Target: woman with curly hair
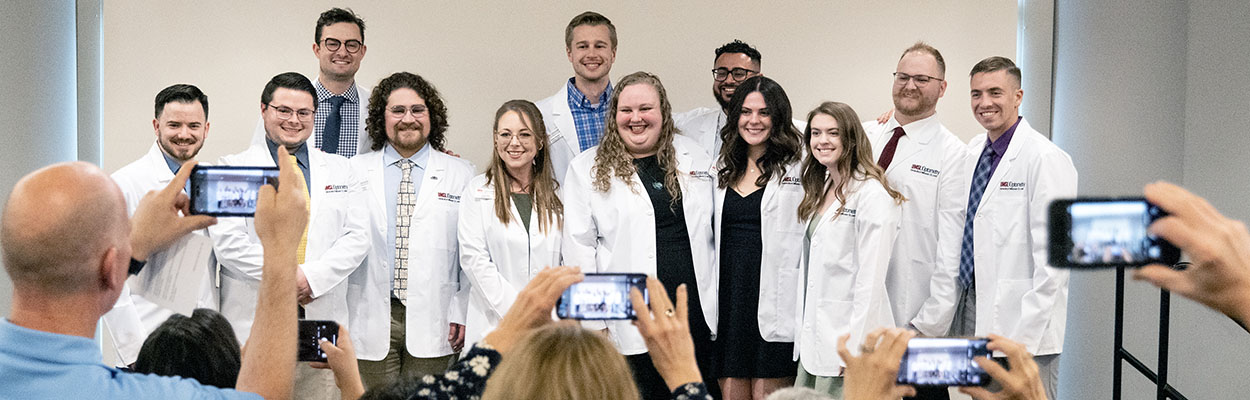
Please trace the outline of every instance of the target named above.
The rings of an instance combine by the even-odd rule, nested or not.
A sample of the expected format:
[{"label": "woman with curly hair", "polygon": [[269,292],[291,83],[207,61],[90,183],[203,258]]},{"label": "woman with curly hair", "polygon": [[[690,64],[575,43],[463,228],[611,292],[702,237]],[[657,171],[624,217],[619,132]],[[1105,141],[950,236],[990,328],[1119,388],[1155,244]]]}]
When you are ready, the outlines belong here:
[{"label": "woman with curly hair", "polygon": [[[562,193],[565,209],[565,237],[562,248],[565,264],[581,267],[584,272],[615,273],[641,273],[658,277],[670,293],[676,293],[678,285],[686,285],[690,291],[689,322],[701,371],[707,382],[713,354],[711,337],[715,332],[717,312],[717,281],[712,227],[714,178],[711,172],[711,160],[697,144],[684,137],[675,135],[670,105],[660,78],[645,72],[637,72],[621,78],[611,99],[604,137],[600,145],[584,152],[571,162]],[[593,321],[584,323],[588,328],[605,330],[620,352],[626,356],[643,398],[667,398],[671,392],[650,362],[646,346],[637,329],[627,321]]]}]

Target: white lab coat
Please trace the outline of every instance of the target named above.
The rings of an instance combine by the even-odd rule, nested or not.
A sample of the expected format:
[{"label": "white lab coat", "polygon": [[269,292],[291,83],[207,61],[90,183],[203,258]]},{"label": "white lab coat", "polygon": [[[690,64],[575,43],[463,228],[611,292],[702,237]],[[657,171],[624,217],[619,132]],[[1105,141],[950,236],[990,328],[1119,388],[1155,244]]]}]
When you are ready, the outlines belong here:
[{"label": "white lab coat", "polygon": [[[128,280],[114,308],[103,316],[118,351],[119,359],[124,365],[134,363],[145,338],[170,317],[174,312],[147,300],[139,295],[131,293],[130,286],[140,284],[138,280]],[[129,215],[133,215],[141,198],[150,191],[164,189],[175,176],[169,169],[162,152],[157,144],[153,144],[144,156],[113,173],[111,177],[122,191]],[[219,298],[215,282],[216,270],[206,270],[199,293],[191,294],[198,297],[197,307],[217,310]],[[206,231],[198,231],[191,234],[207,235]],[[203,260],[207,263],[216,264],[210,260]]]},{"label": "white lab coat", "polygon": [[[976,335],[998,334],[1025,345],[1030,353],[1036,355],[1058,354],[1062,352],[1067,313],[1068,271],[1048,266],[1048,208],[1052,199],[1074,197],[1077,193],[1077,173],[1070,157],[1022,119],[1019,124],[984,193],[974,220],[974,252],[976,297]],[[931,297],[913,323],[924,332],[945,332],[949,330],[959,296],[957,280],[958,258],[945,274],[935,273]],[[961,191],[966,206],[973,171],[980,153],[988,140],[983,133],[970,142]]]},{"label": "white lab coat", "polygon": [[[349,326],[346,277],[354,272],[364,259],[369,246],[369,238],[366,231],[367,215],[364,206],[358,199],[365,184],[352,171],[346,158],[317,150],[309,145],[310,201],[310,217],[304,263],[299,266],[307,278],[314,300],[305,306],[306,318],[312,320],[332,320]],[[255,231],[253,218],[225,217],[209,229],[221,269],[221,312],[231,323],[240,341],[246,342],[251,329],[262,275],[263,249]],[[274,167],[275,164],[265,144],[252,146],[244,152],[223,157],[220,161],[221,165]]]},{"label": "white lab coat", "polygon": [[[899,234],[890,261],[886,282],[896,326],[905,327],[919,312],[924,302],[929,298],[931,278],[940,262],[957,265],[962,234],[963,212],[968,198],[959,194],[968,187],[962,182],[968,172],[963,170],[967,151],[966,144],[946,129],[935,115],[904,126],[906,135],[900,138],[892,161],[885,173],[891,186],[903,194],[906,200],[902,205]],[[893,130],[901,124],[892,118],[883,125],[870,120],[863,124],[873,148],[873,159],[877,160],[893,135]],[[946,335],[942,332],[924,332],[934,336]]]},{"label": "white lab coat", "polygon": [[[464,324],[469,289],[467,282],[462,284],[457,235],[457,220],[464,191],[474,173],[474,168],[469,162],[431,149],[409,228],[408,283],[406,306],[406,348],[412,356],[422,358],[442,357],[454,353],[447,339],[450,323]],[[352,306],[353,340],[358,359],[376,361],[384,358],[390,347],[392,261],[387,256],[388,213],[385,196],[397,196],[396,192],[386,194],[382,151],[370,151],[351,158],[351,166],[362,179],[366,180],[368,189],[362,201],[368,211],[368,234],[371,244],[365,266],[349,280],[349,302]]]},{"label": "white lab coat", "polygon": [[[370,90],[353,83],[356,87],[357,92],[359,97],[358,108],[359,117],[358,122],[357,141],[356,154],[359,154],[371,151],[370,147],[372,142],[366,130],[366,125],[368,113]],[[263,117],[258,119],[250,146],[265,145],[266,132],[264,126]],[[314,137],[310,137],[308,141],[310,145],[315,143]],[[320,135],[322,132],[314,132],[314,135]],[[319,80],[319,75],[314,81]]]},{"label": "white lab coat", "polygon": [[[594,190],[592,170],[597,146],[574,159],[562,191],[565,209],[565,227],[562,247],[565,264],[580,267],[585,272],[612,273],[641,273],[656,277],[656,246],[654,212],[651,202],[636,173],[631,180],[632,187],[614,177],[609,192]],[[697,144],[678,134],[673,140],[682,195],[683,210],[689,236],[699,298],[708,327],[714,336],[717,330],[718,288],[719,279],[712,228],[714,208],[712,204],[715,183],[710,159]],[[633,355],[648,352],[643,339],[630,321],[589,321],[583,325],[593,329],[608,329],[610,337],[622,354]]]},{"label": "white lab coat", "polygon": [[[762,245],[757,320],[763,340],[774,342],[790,342],[794,341],[796,294],[795,288],[799,286],[799,276],[805,225],[798,217],[797,209],[804,196],[801,180],[801,164],[796,162],[786,166],[783,175],[774,177],[765,186],[760,208]],[[714,200],[715,212],[714,217],[715,247],[719,256],[721,247],[723,206],[727,191],[734,189],[716,187]]]},{"label": "white lab coat", "polygon": [[467,187],[461,199],[458,234],[460,249],[460,265],[472,285],[468,305],[465,344],[476,343],[497,326],[501,318],[510,308],[518,293],[538,272],[547,267],[561,265],[561,253],[562,229],[553,218],[545,233],[539,229],[540,216],[535,208],[530,211],[530,226],[528,232],[522,222],[514,202],[511,207],[511,221],[505,226],[495,213],[495,185],[486,183],[486,174],[475,176]]},{"label": "white lab coat", "polygon": [[567,80],[554,95],[536,103],[537,108],[541,111],[548,136],[548,144],[546,148],[551,160],[554,175],[556,180],[563,185],[566,173],[572,160],[581,153],[580,146],[574,119],[568,104],[568,89]]},{"label": "white lab coat", "polygon": [[897,233],[900,208],[889,195],[879,181],[857,172],[857,180],[847,183],[847,198],[841,215],[836,215],[840,204],[836,199],[821,216],[810,240],[809,253],[804,255],[802,269],[806,278],[798,288],[798,313],[799,329],[796,335],[795,355],[806,371],[816,376],[838,376],[845,363],[836,352],[838,337],[850,333],[848,348],[857,348],[869,331],[881,327],[892,326],[894,322],[886,292],[885,281],[889,258]]}]

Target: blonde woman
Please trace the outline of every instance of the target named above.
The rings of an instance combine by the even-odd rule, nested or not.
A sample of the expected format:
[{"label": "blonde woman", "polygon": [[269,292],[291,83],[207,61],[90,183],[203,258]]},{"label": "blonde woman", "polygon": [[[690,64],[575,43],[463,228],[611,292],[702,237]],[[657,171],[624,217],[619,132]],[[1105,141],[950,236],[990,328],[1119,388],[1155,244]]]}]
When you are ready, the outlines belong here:
[{"label": "blonde woman", "polygon": [[885,278],[901,212],[902,195],[890,187],[882,171],[873,160],[871,147],[856,113],[846,103],[826,102],[808,114],[804,140],[810,150],[803,163],[802,183],[805,195],[798,208],[799,215],[808,221],[802,267],[805,282],[798,287],[799,301],[796,353],[799,364],[797,383],[841,398],[842,376],[846,365],[836,352],[838,336],[851,333],[853,349],[875,328],[893,326],[893,318],[885,287]]},{"label": "blonde woman", "polygon": [[563,217],[563,206],[557,194],[549,155],[545,148],[546,132],[541,115],[533,103],[525,100],[512,100],[503,104],[496,112],[492,137],[495,153],[486,172],[472,179],[461,199],[458,227],[461,266],[472,285],[466,319],[466,343],[475,343],[495,327],[514,301],[518,291],[536,274],[545,267],[560,265],[560,248]]},{"label": "blonde woman", "polygon": [[[685,284],[691,289],[689,323],[700,369],[708,379],[713,354],[711,337],[715,333],[717,310],[717,280],[712,230],[714,178],[710,171],[711,160],[696,143],[682,136],[675,136],[670,106],[660,79],[650,73],[638,72],[621,78],[611,99],[605,134],[600,145],[583,153],[573,160],[565,178],[562,196],[565,202],[565,236],[562,245],[564,262],[588,272],[641,273],[658,277],[670,293],[675,293],[678,285]],[[666,398],[671,393],[652,364],[642,337],[630,321],[595,321],[584,324],[591,329],[604,329],[621,353],[625,354],[643,398]]]}]

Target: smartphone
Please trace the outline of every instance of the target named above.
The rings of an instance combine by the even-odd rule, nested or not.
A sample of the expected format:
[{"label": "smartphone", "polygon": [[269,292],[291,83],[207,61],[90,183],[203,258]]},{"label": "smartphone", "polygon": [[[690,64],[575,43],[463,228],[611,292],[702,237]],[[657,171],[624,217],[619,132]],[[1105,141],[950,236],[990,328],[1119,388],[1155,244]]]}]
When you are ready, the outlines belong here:
[{"label": "smartphone", "polygon": [[639,289],[645,301],[650,303],[646,287],[646,275],[631,273],[609,273],[601,274],[587,273],[583,281],[572,285],[565,290],[557,302],[556,310],[559,317],[565,319],[592,320],[629,320],[636,319],[636,314],[629,297],[631,288]]},{"label": "smartphone", "polygon": [[266,184],[277,186],[279,170],[275,167],[207,166],[195,165],[190,178],[190,212],[194,214],[230,217],[234,216],[251,217],[255,214],[257,198],[260,187]]},{"label": "smartphone", "polygon": [[1101,268],[1127,266],[1141,266],[1153,263],[1173,265],[1180,260],[1180,250],[1170,243],[1149,233],[1148,227],[1154,221],[1167,215],[1164,211],[1140,198],[1079,198],[1056,200],[1051,203],[1049,211],[1050,221],[1049,261],[1052,266],[1071,268]]},{"label": "smartphone", "polygon": [[324,339],[329,341],[333,344],[337,345],[339,326],[335,321],[325,320],[298,320],[298,361],[316,361],[323,362],[327,361],[327,355],[320,349],[320,340]]},{"label": "smartphone", "polygon": [[975,357],[989,357],[991,353],[987,348],[988,340],[984,338],[912,338],[901,361],[896,383],[918,386],[984,386],[990,384],[991,378],[978,364],[973,361]]}]

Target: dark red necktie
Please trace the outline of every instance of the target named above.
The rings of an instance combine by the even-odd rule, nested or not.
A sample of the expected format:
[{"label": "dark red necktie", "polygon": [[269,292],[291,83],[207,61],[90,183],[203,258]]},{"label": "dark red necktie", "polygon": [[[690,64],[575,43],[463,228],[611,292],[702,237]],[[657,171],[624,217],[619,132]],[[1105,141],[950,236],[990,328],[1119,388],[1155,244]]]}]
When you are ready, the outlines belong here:
[{"label": "dark red necktie", "polygon": [[902,127],[895,127],[893,135],[884,148],[879,158],[878,163],[882,170],[887,170],[892,160],[899,140],[905,133]]}]

